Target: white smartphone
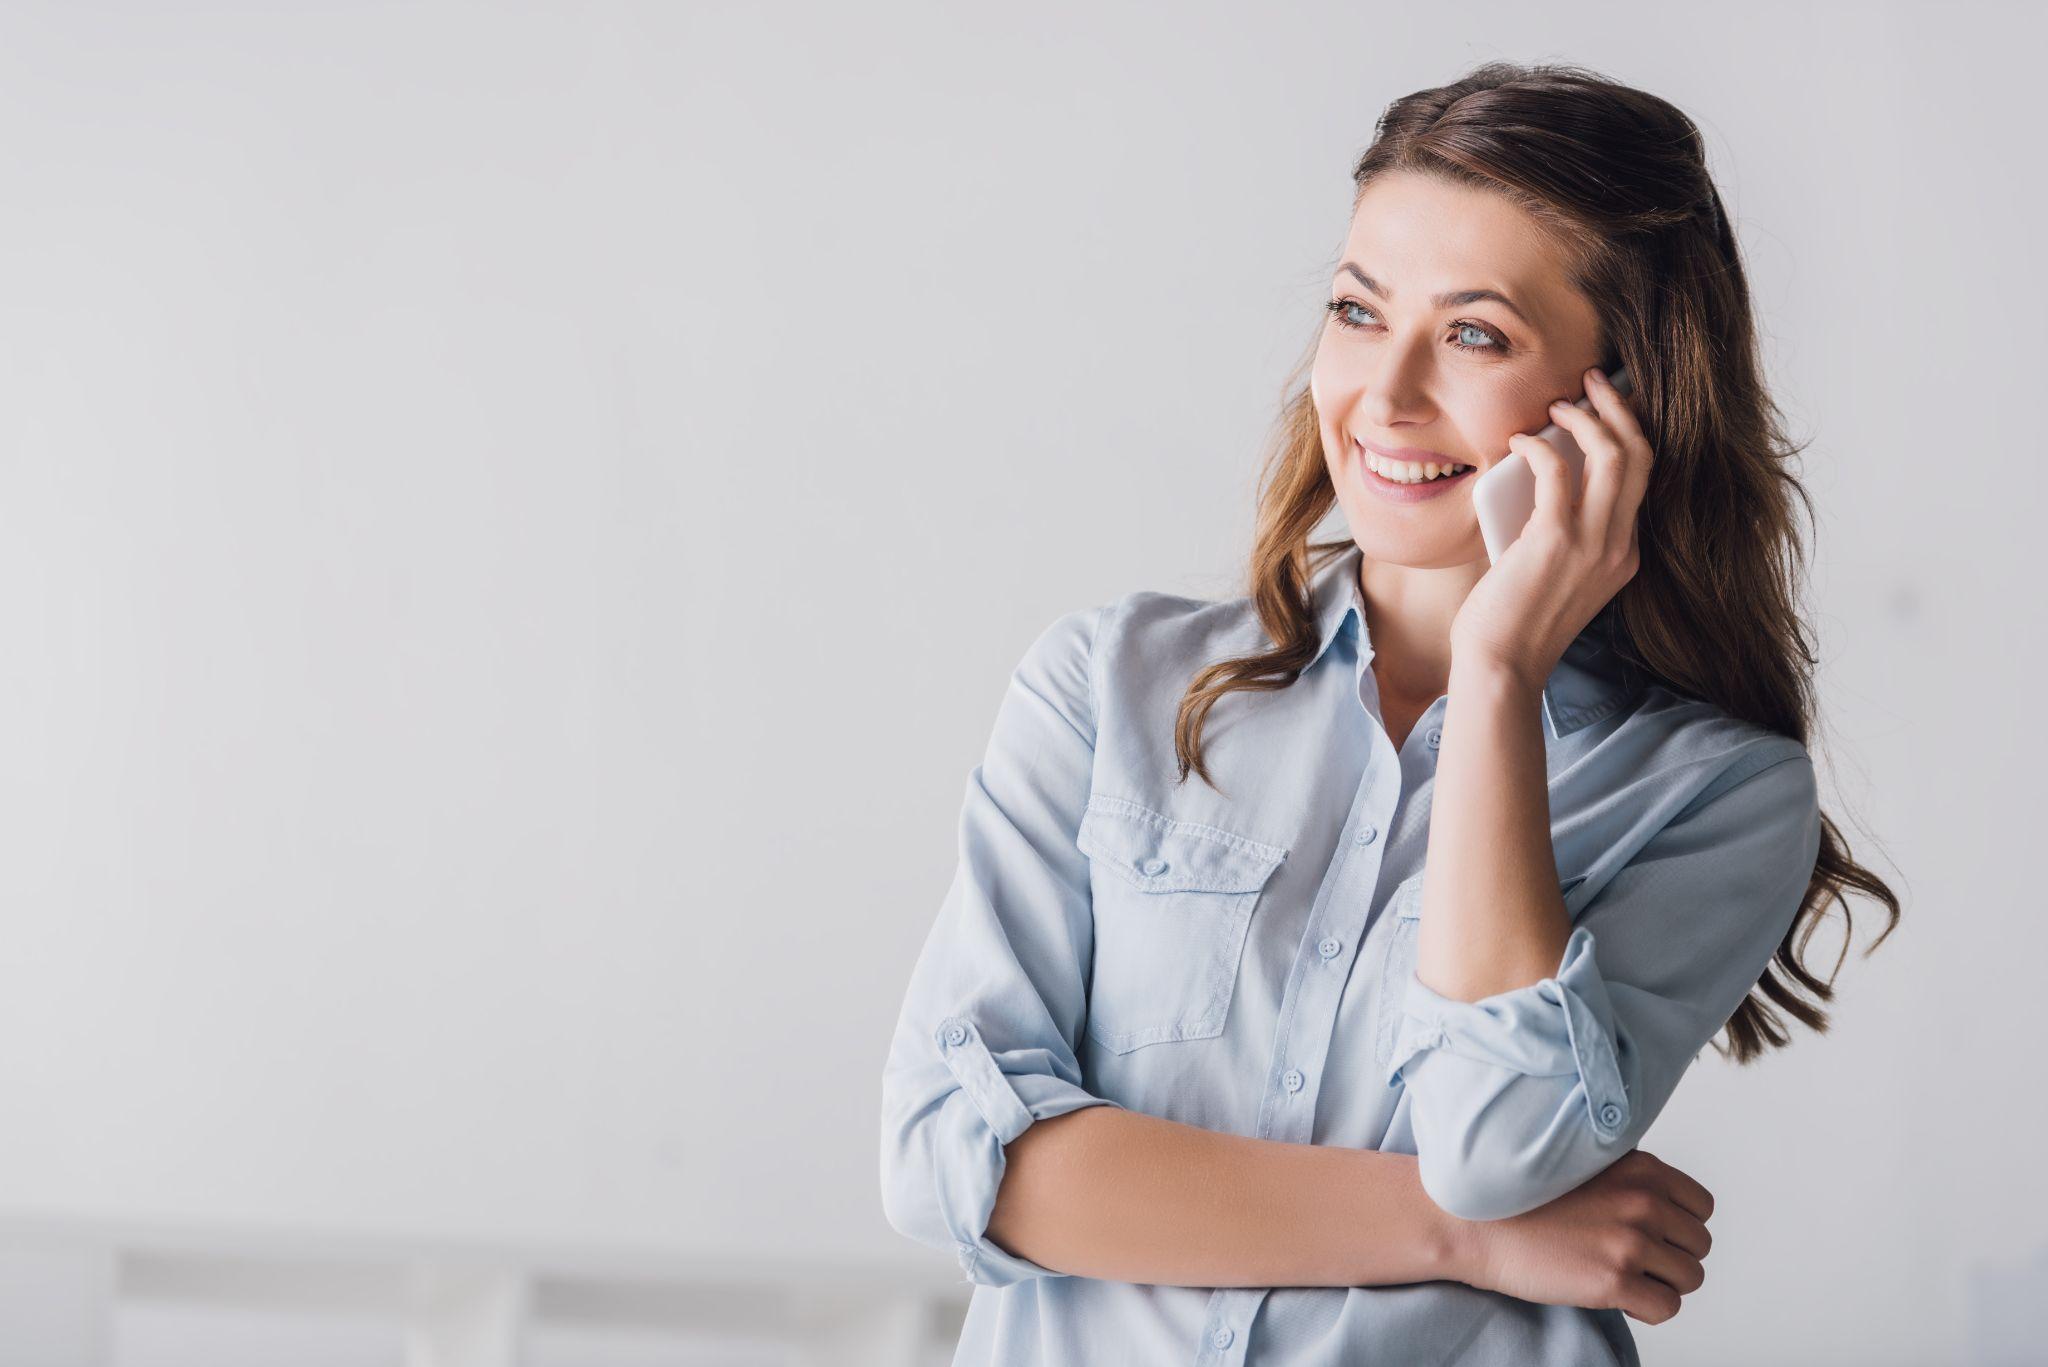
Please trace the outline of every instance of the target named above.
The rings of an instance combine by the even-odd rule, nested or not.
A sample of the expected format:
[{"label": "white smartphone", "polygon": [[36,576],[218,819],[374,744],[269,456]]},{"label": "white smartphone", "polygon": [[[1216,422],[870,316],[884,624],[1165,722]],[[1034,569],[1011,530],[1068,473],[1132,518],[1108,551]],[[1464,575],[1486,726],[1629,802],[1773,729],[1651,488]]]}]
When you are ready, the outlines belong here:
[{"label": "white smartphone", "polygon": [[[1535,478],[1532,470],[1520,453],[1513,453],[1474,479],[1472,498],[1490,561],[1497,562],[1525,527],[1535,508]],[[1555,446],[1566,460],[1574,499],[1583,482],[1584,454],[1568,431],[1552,422],[1535,435]],[[1608,377],[1615,390],[1624,397],[1632,393],[1632,385],[1625,366]],[[1580,397],[1574,405],[1589,412],[1595,407],[1589,397]]]}]

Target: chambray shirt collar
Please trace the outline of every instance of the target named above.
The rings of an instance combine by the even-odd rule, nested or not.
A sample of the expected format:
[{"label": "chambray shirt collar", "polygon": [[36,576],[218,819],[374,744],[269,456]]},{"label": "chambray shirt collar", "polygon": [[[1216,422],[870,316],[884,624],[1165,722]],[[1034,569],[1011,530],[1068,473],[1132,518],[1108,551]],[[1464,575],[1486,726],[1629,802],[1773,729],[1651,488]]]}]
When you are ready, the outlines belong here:
[{"label": "chambray shirt collar", "polygon": [[[1548,678],[1542,696],[1545,717],[1553,736],[1561,738],[1617,710],[1638,692],[1645,680],[1641,670],[1611,647],[1612,603],[1603,608],[1568,646]],[[1355,544],[1326,565],[1315,582],[1312,595],[1319,628],[1318,649],[1303,672],[1319,662],[1341,631],[1358,640],[1361,656],[1370,639],[1357,576],[1363,553]]]}]

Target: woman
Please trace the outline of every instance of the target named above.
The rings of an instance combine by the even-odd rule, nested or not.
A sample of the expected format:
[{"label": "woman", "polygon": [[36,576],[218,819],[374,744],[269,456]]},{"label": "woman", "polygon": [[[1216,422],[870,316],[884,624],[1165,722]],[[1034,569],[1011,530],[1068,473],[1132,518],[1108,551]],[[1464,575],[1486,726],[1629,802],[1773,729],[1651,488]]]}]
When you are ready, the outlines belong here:
[{"label": "woman", "polygon": [[[1763,386],[1744,274],[1693,124],[1667,102],[1571,67],[1494,64],[1391,105],[1354,173],[1357,197],[1322,329],[1265,473],[1248,594],[1221,604],[1144,591],[1060,617],[1025,652],[965,793],[958,872],[913,973],[883,1077],[882,1197],[895,1229],[954,1254],[976,1286],[957,1363],[1634,1363],[1628,1319],[1662,1323],[1702,1281],[1713,1196],[1637,1146],[1695,1056],[1725,1025],[1738,1063],[1789,1041],[1766,1000],[1819,1031],[1833,990],[1799,962],[1806,933],[1846,886],[1899,906],[1820,813],[1808,735],[1811,658],[1794,606],[1790,454]],[[1473,478],[1514,452],[1535,469],[1538,510],[1497,564],[1488,561],[1469,496]],[[1583,491],[1536,431],[1552,420],[1587,452]],[[1310,541],[1334,502],[1350,540]],[[1625,400],[1602,377],[1625,365],[1636,387]]]}]

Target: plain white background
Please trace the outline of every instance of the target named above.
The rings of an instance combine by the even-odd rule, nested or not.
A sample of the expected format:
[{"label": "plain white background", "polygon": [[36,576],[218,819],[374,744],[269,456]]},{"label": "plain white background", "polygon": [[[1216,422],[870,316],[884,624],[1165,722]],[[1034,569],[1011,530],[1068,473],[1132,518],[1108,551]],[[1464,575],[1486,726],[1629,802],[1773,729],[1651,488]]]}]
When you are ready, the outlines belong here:
[{"label": "plain white background", "polygon": [[[1740,1071],[1706,1053],[1644,1145],[1716,1192],[1707,1283],[1668,1326],[1635,1328],[1653,1362],[2003,1363],[2042,1339],[2048,1244],[2039,885],[2043,313],[2036,12],[2017,6],[1202,5],[8,4],[0,9],[0,814],[0,1211],[21,1228],[123,1223],[615,1250],[946,1283],[952,1259],[895,1236],[878,1205],[878,1075],[907,974],[951,876],[959,797],[1020,651],[1057,614],[1145,587],[1223,598],[1241,591],[1257,459],[1290,365],[1313,337],[1349,206],[1349,170],[1386,102],[1494,57],[1574,60],[1669,98],[1697,118],[1746,253],[1773,380],[1820,514],[1810,601],[1821,648],[1823,807],[1907,903],[1901,928],[1866,961],[1879,910],[1860,900],[1830,1032]],[[1843,946],[1837,918],[1809,951],[1825,973]]]}]

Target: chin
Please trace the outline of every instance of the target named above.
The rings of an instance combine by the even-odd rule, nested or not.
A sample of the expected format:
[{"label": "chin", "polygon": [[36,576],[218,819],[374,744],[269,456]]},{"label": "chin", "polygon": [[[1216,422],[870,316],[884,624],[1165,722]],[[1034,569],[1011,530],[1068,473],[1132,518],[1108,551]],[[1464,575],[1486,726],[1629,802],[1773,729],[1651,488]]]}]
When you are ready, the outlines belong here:
[{"label": "chin", "polygon": [[1466,565],[1485,556],[1484,545],[1476,520],[1468,519],[1460,526],[1435,529],[1426,535],[1409,528],[1390,525],[1386,518],[1370,516],[1364,519],[1348,519],[1352,528],[1352,538],[1366,559],[1382,564],[1395,564],[1418,569],[1446,569]]}]

